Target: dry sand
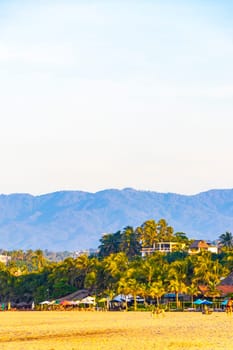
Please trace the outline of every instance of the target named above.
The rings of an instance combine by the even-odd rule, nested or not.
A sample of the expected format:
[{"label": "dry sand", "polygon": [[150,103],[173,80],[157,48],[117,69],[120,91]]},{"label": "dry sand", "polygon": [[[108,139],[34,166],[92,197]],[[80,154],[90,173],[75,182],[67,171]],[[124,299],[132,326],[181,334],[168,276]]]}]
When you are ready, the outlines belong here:
[{"label": "dry sand", "polygon": [[214,313],[210,315],[204,315],[198,312],[185,312],[181,313],[173,312],[166,313],[164,317],[160,315],[153,318],[149,312],[81,312],[75,311],[26,312],[0,312],[0,350],[49,350],[108,350],[112,349],[117,350],[138,350],[149,349],[164,350],[169,349],[176,350],[178,349],[233,350],[233,316],[228,316],[224,313]]}]

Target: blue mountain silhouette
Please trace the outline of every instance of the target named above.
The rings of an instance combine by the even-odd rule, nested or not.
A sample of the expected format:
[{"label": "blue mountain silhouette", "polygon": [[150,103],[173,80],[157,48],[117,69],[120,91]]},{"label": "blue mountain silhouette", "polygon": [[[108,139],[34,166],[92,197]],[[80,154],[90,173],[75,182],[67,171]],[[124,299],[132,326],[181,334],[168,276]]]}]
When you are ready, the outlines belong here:
[{"label": "blue mountain silhouette", "polygon": [[185,232],[189,238],[214,240],[227,231],[233,231],[233,189],[223,190],[212,190],[194,195],[183,195],[172,193],[161,193],[149,191],[139,191],[131,188],[127,188],[122,190],[108,189],[94,193],[79,191],[64,191],[35,196],[28,194],[20,194],[0,195],[0,249],[48,249],[56,251],[68,250],[72,251],[98,247],[102,233],[113,233],[127,226],[131,226],[135,228],[148,219],[158,220],[163,217],[174,228],[175,232],[180,231]]}]

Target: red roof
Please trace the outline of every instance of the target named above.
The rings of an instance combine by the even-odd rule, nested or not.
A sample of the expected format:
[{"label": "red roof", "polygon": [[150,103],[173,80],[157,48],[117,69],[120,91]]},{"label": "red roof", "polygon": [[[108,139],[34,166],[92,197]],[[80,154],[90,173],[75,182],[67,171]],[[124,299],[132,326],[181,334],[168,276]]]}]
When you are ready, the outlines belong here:
[{"label": "red roof", "polygon": [[[233,285],[219,285],[216,287],[220,292],[221,290],[221,296],[225,296],[229,294],[233,293]],[[202,294],[205,295],[208,290],[208,286],[203,285],[199,285],[198,287]]]},{"label": "red roof", "polygon": [[223,296],[227,295],[228,294],[233,293],[233,285],[220,285],[216,288],[220,290]]}]

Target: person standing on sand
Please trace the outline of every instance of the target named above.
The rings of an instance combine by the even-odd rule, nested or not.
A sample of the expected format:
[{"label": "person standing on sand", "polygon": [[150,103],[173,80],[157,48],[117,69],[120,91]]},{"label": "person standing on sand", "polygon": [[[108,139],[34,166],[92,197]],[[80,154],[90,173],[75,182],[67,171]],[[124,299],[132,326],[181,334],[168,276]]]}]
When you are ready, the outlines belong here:
[{"label": "person standing on sand", "polygon": [[227,303],[226,308],[226,310],[227,314],[232,315],[232,310],[233,302],[232,298],[230,298]]},{"label": "person standing on sand", "polygon": [[165,314],[165,313],[164,309],[162,309],[158,307],[157,308],[153,308],[152,311],[151,316],[154,318],[155,315],[158,316],[161,314],[164,318]]}]

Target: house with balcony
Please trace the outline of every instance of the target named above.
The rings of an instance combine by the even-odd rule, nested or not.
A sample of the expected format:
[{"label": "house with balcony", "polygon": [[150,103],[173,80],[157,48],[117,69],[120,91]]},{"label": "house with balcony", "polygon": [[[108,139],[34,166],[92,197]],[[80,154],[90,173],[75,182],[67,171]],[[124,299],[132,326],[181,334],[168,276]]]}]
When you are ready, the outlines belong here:
[{"label": "house with balcony", "polygon": [[165,242],[157,242],[153,244],[153,247],[143,247],[141,251],[142,257],[153,254],[154,252],[158,251],[162,253],[170,253],[175,251],[184,249],[185,245],[185,244],[177,242],[169,241]]}]

